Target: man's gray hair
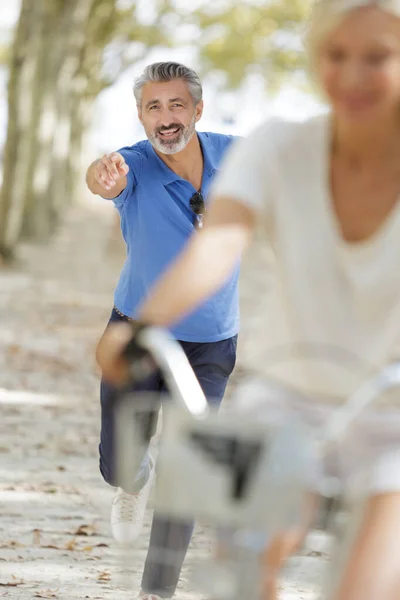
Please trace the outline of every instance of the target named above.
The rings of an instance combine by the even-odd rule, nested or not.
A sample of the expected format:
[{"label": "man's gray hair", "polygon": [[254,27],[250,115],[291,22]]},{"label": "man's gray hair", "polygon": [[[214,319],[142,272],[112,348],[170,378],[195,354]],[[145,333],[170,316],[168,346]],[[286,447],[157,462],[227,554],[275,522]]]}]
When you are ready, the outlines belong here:
[{"label": "man's gray hair", "polygon": [[142,95],[142,90],[144,85],[151,82],[158,83],[168,82],[176,79],[180,79],[186,82],[194,103],[196,105],[202,100],[203,94],[202,85],[199,77],[195,71],[179,63],[173,62],[157,62],[146,67],[142,75],[135,80],[133,90],[137,105],[141,105]]}]

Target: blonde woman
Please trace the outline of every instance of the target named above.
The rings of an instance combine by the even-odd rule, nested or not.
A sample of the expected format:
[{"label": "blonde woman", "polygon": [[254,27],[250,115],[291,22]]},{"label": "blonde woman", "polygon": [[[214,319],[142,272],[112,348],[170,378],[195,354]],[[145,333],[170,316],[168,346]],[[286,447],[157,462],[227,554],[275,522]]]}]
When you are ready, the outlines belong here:
[{"label": "blonde woman", "polygon": [[[224,282],[251,239],[256,224],[261,226],[271,245],[276,261],[269,309],[266,313],[263,336],[268,347],[309,345],[341,348],[357,356],[375,372],[398,357],[400,334],[400,0],[322,0],[315,5],[308,34],[308,48],[312,72],[329,105],[330,113],[299,123],[272,121],[260,126],[251,136],[236,143],[214,188],[214,198],[202,231],[194,236],[171,270],[163,277],[142,308],[142,321],[168,327],[213,293]],[[385,428],[393,434],[394,415],[400,404],[396,396],[393,410],[379,414],[380,438],[376,430],[368,477],[360,479],[354,471],[349,482],[363,481],[355,492],[364,499],[364,510],[339,582],[334,585],[334,600],[400,600],[400,428],[389,444]],[[324,364],[305,362],[296,368],[273,370],[270,375],[303,392],[310,401],[303,414],[322,410],[327,416],[361,384],[365,373],[336,370]],[[295,549],[301,537],[299,532],[292,532],[274,541],[265,558],[268,565],[267,592],[273,598],[276,572],[287,555]],[[114,329],[99,349],[99,360],[108,378],[123,374],[123,365],[117,358],[122,341],[131,335],[130,329]]]}]

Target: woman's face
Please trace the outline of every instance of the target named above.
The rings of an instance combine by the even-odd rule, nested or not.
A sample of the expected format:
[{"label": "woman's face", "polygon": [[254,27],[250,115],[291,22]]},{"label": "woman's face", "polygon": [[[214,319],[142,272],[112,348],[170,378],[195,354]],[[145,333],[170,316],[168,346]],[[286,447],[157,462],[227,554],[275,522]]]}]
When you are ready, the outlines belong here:
[{"label": "woman's face", "polygon": [[369,125],[392,117],[396,111],[400,115],[400,19],[376,7],[368,7],[352,11],[324,41],[320,47],[317,67],[320,81],[337,118],[355,125]]}]

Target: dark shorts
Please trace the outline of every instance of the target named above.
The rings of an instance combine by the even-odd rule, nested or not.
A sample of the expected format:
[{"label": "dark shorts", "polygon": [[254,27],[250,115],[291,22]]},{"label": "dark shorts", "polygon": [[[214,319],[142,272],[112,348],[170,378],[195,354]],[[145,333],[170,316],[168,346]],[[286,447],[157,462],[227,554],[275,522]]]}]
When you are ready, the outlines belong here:
[{"label": "dark shorts", "polygon": [[[182,347],[209,403],[214,406],[219,406],[223,398],[229,377],[234,368],[236,360],[237,335],[225,340],[208,343],[202,343],[179,341]],[[101,384],[101,434],[99,450],[100,454],[100,470],[104,480],[113,485],[117,485],[115,478],[115,445],[114,441],[115,427],[114,410],[117,397],[117,390],[103,380]],[[167,390],[166,386],[161,374],[157,372],[141,385],[124,390],[133,394],[137,392],[154,392],[160,395]],[[127,320],[128,319],[113,309],[109,323]]]}]

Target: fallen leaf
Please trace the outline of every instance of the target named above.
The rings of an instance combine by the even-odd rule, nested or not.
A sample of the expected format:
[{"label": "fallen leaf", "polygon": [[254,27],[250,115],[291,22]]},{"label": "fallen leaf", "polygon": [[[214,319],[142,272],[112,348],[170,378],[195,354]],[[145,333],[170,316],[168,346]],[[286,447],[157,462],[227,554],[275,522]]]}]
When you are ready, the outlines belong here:
[{"label": "fallen leaf", "polygon": [[7,349],[8,354],[13,355],[18,354],[21,350],[21,346],[17,344],[13,343],[14,344],[10,344]]},{"label": "fallen leaf", "polygon": [[41,531],[38,529],[34,529],[33,532],[33,544],[36,546],[40,546],[41,540]]},{"label": "fallen leaf", "polygon": [[15,577],[16,576],[12,576],[12,580],[7,582],[0,582],[0,586],[5,587],[16,587],[24,584],[24,581]]},{"label": "fallen leaf", "polygon": [[3,542],[0,544],[0,548],[18,548],[23,547],[23,544],[20,543],[14,540],[10,540],[10,541]]},{"label": "fallen leaf", "polygon": [[98,581],[109,581],[111,580],[111,576],[109,572],[105,571],[101,573],[100,573],[98,577],[97,578]]},{"label": "fallen leaf", "polygon": [[95,527],[92,525],[81,525],[74,533],[73,535],[86,536],[91,536],[95,534],[96,532]]},{"label": "fallen leaf", "polygon": [[71,551],[77,550],[76,549],[76,543],[75,539],[73,539],[65,545],[64,549]]},{"label": "fallen leaf", "polygon": [[85,552],[89,552],[93,551],[93,546],[86,546],[82,548],[82,551]]},{"label": "fallen leaf", "polygon": [[42,590],[44,591],[39,591],[35,593],[34,597],[37,598],[43,598],[48,599],[53,598],[57,598],[57,595],[51,590]]}]

